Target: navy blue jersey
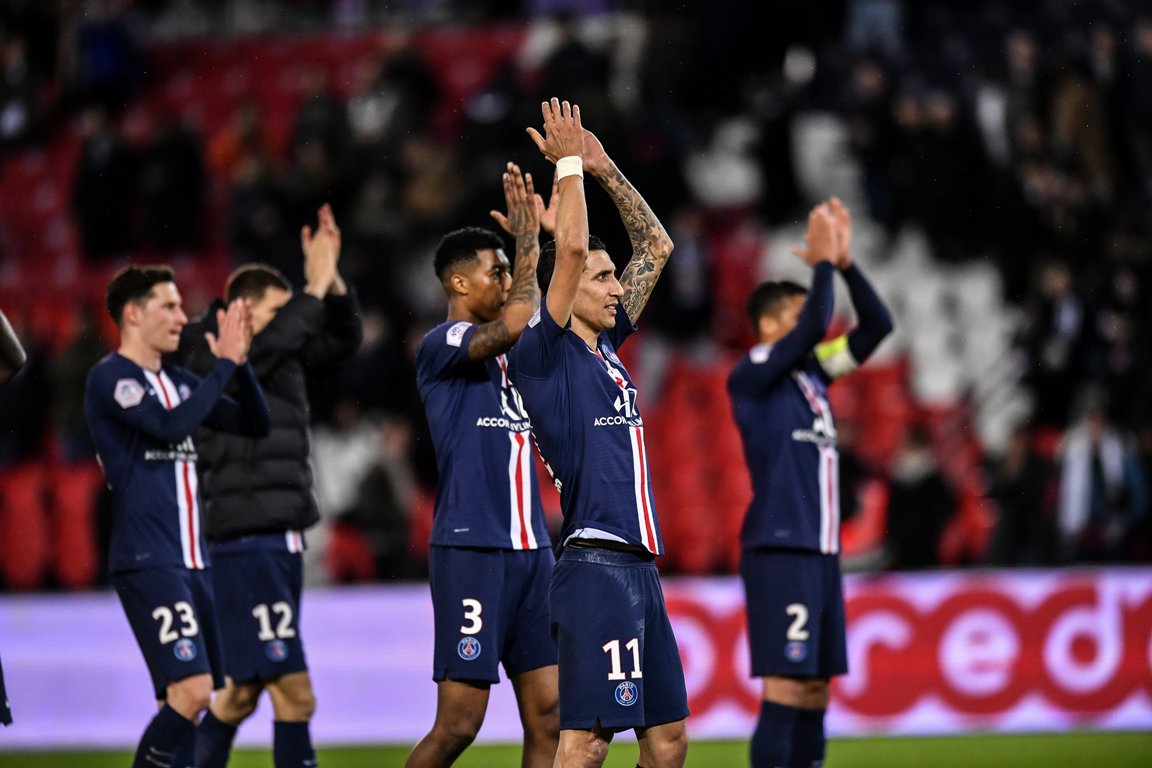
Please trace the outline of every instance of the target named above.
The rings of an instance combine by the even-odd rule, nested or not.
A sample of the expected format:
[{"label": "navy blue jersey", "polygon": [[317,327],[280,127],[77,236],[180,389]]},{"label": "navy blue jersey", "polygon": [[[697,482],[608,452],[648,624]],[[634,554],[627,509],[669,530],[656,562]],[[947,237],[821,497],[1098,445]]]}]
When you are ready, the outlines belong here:
[{"label": "navy blue jersey", "polygon": [[828,262],[815,267],[812,286],[795,328],[775,344],[757,344],[738,362],[728,378],[727,386],[753,486],[753,497],[742,526],[741,541],[744,547],[780,547],[832,554],[839,553],[840,523],[836,429],[828,399],[827,385],[835,378],[851,371],[870,354],[892,327],[888,312],[855,266],[843,271],[860,323],[850,334],[820,344],[830,320],[833,302],[832,281],[836,269]]},{"label": "navy blue jersey", "polygon": [[477,326],[465,321],[443,323],[423,337],[416,358],[418,388],[423,401],[436,453],[439,478],[430,544],[434,545],[524,549],[536,549],[549,543],[532,456],[531,425],[520,395],[508,378],[506,356],[474,361],[468,357],[468,345]]},{"label": "navy blue jersey", "polygon": [[567,327],[558,326],[543,304],[509,354],[509,375],[523,396],[539,448],[557,483],[564,517],[560,542],[565,543],[571,538],[607,538],[641,547],[655,554],[664,553],[652,497],[643,420],[637,402],[637,390],[615,352],[635,329],[622,306],[618,306],[616,327],[600,334],[594,350]]},{"label": "navy blue jersey", "polygon": [[[115,352],[102,359],[90,372],[85,390],[85,411],[94,444],[112,496],[113,516],[108,568],[114,573],[142,568],[177,566],[200,570],[208,565],[197,484],[196,451],[192,436],[201,423],[217,429],[255,436],[267,434],[269,423],[268,410],[251,368],[220,359],[203,381],[178,366],[163,366],[159,372],[149,371]],[[221,394],[235,371],[240,402]]]}]

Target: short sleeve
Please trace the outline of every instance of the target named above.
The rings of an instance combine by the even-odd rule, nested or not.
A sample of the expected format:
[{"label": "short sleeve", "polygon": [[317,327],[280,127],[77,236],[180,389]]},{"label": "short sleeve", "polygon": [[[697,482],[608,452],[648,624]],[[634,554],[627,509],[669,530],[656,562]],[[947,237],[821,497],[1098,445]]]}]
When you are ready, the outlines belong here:
[{"label": "short sleeve", "polygon": [[421,378],[435,379],[453,376],[466,366],[475,364],[468,355],[468,345],[477,326],[467,321],[459,321],[454,323],[445,323],[430,331],[421,342],[417,355],[417,369]]},{"label": "short sleeve", "polygon": [[563,327],[559,326],[548,312],[546,303],[542,301],[540,307],[531,319],[520,338],[509,352],[510,367],[514,369],[521,375],[536,378],[543,378],[554,367],[555,359],[560,352],[564,337],[570,325],[571,321]]}]

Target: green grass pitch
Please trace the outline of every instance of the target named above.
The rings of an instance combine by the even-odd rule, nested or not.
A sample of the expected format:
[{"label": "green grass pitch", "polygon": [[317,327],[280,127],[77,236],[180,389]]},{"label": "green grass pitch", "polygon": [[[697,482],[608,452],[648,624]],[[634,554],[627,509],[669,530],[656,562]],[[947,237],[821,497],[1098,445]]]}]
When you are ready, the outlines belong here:
[{"label": "green grass pitch", "polygon": [[[826,768],[1011,768],[1060,768],[1064,766],[1103,768],[1146,768],[1152,765],[1152,731],[1137,733],[1087,733],[1020,735],[978,735],[959,737],[862,739],[834,740],[830,745]],[[0,765],[4,768],[126,768],[132,761],[127,753],[100,753],[96,754],[52,753],[17,754],[0,752]],[[319,749],[320,768],[390,768],[403,766],[408,747],[367,747],[340,749]],[[698,742],[690,744],[687,768],[736,768],[747,765],[747,748],[744,742]],[[477,746],[468,750],[456,764],[459,768],[514,768],[519,765],[519,749],[514,746]],[[605,765],[609,768],[634,768],[636,756],[634,740],[623,734],[615,742]],[[270,752],[238,750],[229,764],[234,768],[272,768]]]}]

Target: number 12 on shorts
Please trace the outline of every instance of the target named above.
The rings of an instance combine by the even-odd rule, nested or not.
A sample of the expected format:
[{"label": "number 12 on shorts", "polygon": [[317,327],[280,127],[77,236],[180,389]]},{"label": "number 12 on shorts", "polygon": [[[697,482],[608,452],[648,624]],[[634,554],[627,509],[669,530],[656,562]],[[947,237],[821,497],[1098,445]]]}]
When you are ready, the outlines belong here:
[{"label": "number 12 on shorts", "polygon": [[[601,649],[610,655],[611,672],[607,676],[610,681],[624,680],[627,676],[622,668],[620,646],[620,640],[616,639],[605,644]],[[630,675],[632,679],[638,679],[643,677],[640,661],[639,643],[638,638],[633,637],[624,646],[625,650],[631,651],[633,667]]]}]

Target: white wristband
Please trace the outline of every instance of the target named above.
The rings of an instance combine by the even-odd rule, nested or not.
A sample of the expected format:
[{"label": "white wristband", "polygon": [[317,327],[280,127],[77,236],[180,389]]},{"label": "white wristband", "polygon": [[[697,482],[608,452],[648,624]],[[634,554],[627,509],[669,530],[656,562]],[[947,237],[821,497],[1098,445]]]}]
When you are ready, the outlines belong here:
[{"label": "white wristband", "polygon": [[558,181],[568,176],[577,175],[583,178],[583,164],[582,157],[578,156],[565,156],[556,161],[556,172]]}]

